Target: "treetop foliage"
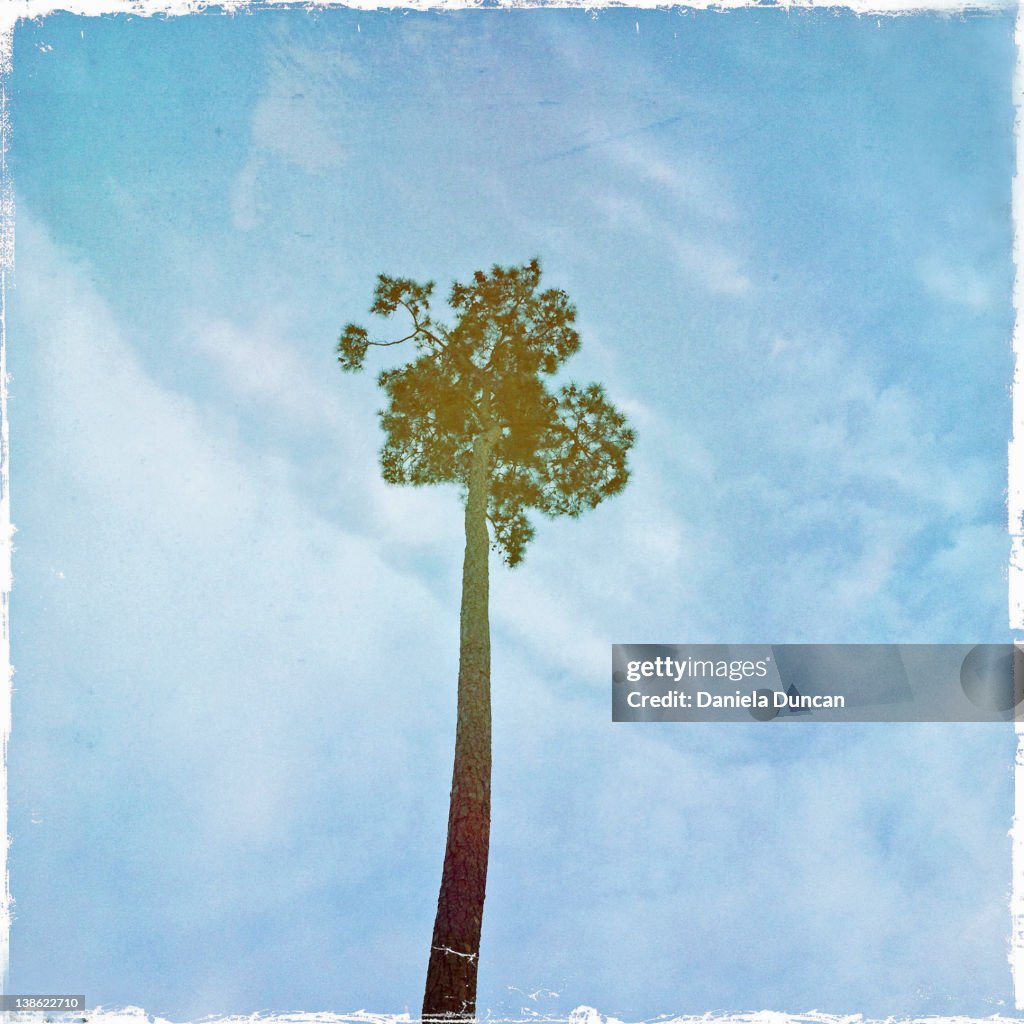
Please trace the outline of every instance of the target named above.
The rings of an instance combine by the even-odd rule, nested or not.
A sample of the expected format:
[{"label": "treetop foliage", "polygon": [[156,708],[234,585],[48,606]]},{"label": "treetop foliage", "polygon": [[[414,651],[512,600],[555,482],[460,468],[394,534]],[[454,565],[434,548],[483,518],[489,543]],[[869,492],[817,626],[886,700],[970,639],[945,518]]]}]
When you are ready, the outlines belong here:
[{"label": "treetop foliage", "polygon": [[379,415],[386,438],[381,453],[382,476],[390,483],[417,485],[456,482],[468,488],[474,450],[487,460],[487,508],[494,544],[510,566],[519,563],[534,532],[526,514],[531,507],[549,516],[577,516],[623,488],[628,480],[627,453],[636,439],[623,414],[608,401],[600,384],[567,384],[552,394],[543,378],[552,376],[580,347],[575,308],[561,289],[540,290],[541,268],[536,259],[524,265],[477,271],[468,283],[453,282],[446,302],[455,316],[450,325],[434,318],[430,305],[435,285],[379,274],[370,313],[388,318],[402,311],[411,323],[407,334],[392,341],[372,340],[364,327],[349,323],[342,331],[337,348],[339,365],[348,372],[362,369],[369,348],[411,344],[416,354],[408,364],[381,372],[377,378],[390,403]]}]

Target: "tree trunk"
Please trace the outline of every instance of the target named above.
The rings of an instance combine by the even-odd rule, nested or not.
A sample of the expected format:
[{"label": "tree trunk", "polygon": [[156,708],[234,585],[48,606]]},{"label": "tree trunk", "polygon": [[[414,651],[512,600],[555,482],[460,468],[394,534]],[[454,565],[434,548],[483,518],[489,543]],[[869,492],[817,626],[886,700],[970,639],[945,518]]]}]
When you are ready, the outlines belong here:
[{"label": "tree trunk", "polygon": [[489,600],[487,508],[492,440],[481,435],[474,444],[465,513],[465,550],[462,585],[456,739],[446,848],[421,1016],[471,1019],[475,1016],[480,937],[485,896],[490,824],[491,736]]}]

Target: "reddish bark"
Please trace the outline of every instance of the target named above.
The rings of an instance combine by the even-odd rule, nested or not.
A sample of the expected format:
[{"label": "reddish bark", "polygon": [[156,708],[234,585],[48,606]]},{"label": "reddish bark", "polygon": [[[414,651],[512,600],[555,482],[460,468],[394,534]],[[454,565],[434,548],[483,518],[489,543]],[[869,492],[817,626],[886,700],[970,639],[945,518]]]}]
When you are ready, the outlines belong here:
[{"label": "reddish bark", "polygon": [[490,440],[481,436],[474,445],[465,512],[465,545],[460,623],[460,651],[456,739],[446,847],[422,1010],[423,1018],[474,1018],[476,1007],[477,976],[489,848],[491,769],[491,734],[489,597],[487,508],[491,449]]}]

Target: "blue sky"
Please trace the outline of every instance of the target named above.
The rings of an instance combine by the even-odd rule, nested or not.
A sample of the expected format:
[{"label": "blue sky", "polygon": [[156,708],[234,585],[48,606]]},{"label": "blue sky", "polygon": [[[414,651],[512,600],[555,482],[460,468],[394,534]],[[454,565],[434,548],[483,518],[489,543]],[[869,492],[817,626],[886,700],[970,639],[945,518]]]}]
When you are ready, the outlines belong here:
[{"label": "blue sky", "polygon": [[15,725],[11,745],[12,991],[84,991],[92,1004],[135,1004],[176,1019],[265,1009],[418,1010],[443,846],[453,729],[461,518],[455,490],[390,489],[379,480],[373,378],[340,375],[332,348],[342,324],[364,318],[378,271],[448,282],[486,265],[542,258],[546,278],[576,301],[584,343],[571,375],[602,381],[639,431],[627,492],[577,522],[543,522],[522,568],[493,571],[495,749],[493,841],[479,1003],[497,1013],[593,1006],[621,1016],[752,1008],[887,1013],[993,1012],[1011,997],[1007,963],[1012,734],[1008,728],[952,725],[751,728],[610,723],[607,676],[611,642],[981,642],[1007,639],[1005,492],[1011,362],[1012,16],[864,18],[828,12],[479,11],[456,14],[259,11],[172,19],[51,17],[18,26],[10,84],[18,247],[8,310],[13,452]]}]

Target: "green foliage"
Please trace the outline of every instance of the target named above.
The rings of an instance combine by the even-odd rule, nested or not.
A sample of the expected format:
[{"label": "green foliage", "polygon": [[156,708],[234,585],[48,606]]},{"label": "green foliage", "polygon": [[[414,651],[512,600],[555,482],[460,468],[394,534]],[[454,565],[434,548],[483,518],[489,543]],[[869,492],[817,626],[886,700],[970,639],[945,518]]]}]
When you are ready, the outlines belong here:
[{"label": "green foliage", "polygon": [[382,475],[389,483],[419,485],[454,481],[468,487],[473,448],[484,443],[488,452],[488,513],[494,544],[510,566],[519,563],[534,532],[526,513],[533,508],[548,516],[576,516],[621,490],[628,480],[627,455],[636,437],[623,416],[607,399],[601,386],[568,384],[553,394],[544,383],[580,348],[575,309],[563,290],[539,290],[541,271],[537,259],[526,265],[477,271],[469,283],[453,283],[447,303],[456,316],[451,327],[433,318],[429,304],[435,284],[379,275],[370,312],[387,318],[402,310],[412,323],[410,333],[393,341],[372,341],[364,328],[351,323],[342,330],[337,347],[339,365],[348,372],[362,369],[369,348],[412,343],[417,354],[409,364],[381,372],[377,380],[390,401],[379,417],[386,438],[381,453]]}]

